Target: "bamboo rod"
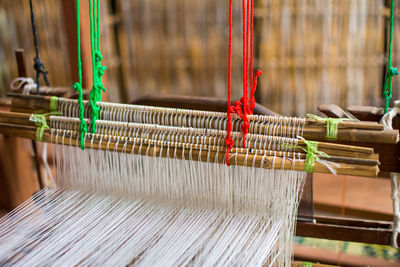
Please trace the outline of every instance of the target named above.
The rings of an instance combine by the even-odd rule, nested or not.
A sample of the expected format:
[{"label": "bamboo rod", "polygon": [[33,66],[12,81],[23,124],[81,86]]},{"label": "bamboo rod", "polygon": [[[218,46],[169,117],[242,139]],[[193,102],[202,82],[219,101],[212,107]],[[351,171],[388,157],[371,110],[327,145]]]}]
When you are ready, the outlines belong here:
[{"label": "bamboo rod", "polygon": [[[196,145],[143,139],[139,138],[133,139],[131,144],[116,140],[120,139],[114,136],[114,140],[100,142],[100,140],[85,140],[85,146],[94,149],[106,150],[125,153],[132,153],[142,155],[178,158],[179,159],[192,159],[204,162],[219,163],[224,164],[225,160],[225,150],[219,151],[209,150],[209,155],[203,150],[191,148]],[[249,166],[260,167],[268,169],[278,169],[304,171],[304,162],[300,161],[293,163],[293,161],[287,158],[239,153],[235,153],[230,157],[229,162],[232,165]],[[379,171],[378,166],[368,166],[342,163],[335,169],[338,175],[352,175],[368,177],[376,177]],[[0,133],[32,139],[36,139],[36,131],[35,127],[8,124],[0,123]],[[79,146],[79,133],[72,131],[68,131],[67,138],[59,135],[52,136],[48,129],[44,131],[43,140],[45,142],[76,146]],[[325,173],[332,173],[324,164],[315,161],[314,172]],[[101,136],[105,140],[107,136]],[[101,135],[94,134],[93,137]],[[167,145],[171,149],[166,149]]]},{"label": "bamboo rod", "polygon": [[[159,132],[153,132],[145,131],[144,124],[140,125],[140,128],[136,128],[137,131],[130,131],[128,125],[133,126],[125,123],[120,126],[120,130],[110,129],[99,129],[97,133],[104,135],[111,135],[123,137],[136,137],[146,139],[162,141],[170,141],[183,143],[200,144],[210,146],[219,146],[219,150],[225,149],[225,145],[224,136],[204,136],[188,134],[183,134],[175,133],[174,128],[162,126],[156,126]],[[360,147],[349,146],[352,151],[356,151],[361,148],[361,153],[355,152],[344,151],[332,149],[336,146],[344,150],[347,147],[343,145],[327,144],[327,145],[332,148],[330,149],[323,148],[319,150],[328,153],[329,157],[319,157],[322,159],[335,162],[351,163],[356,164],[375,165],[379,165],[378,155],[373,154],[373,149],[367,149]],[[247,149],[241,149],[242,142],[241,138],[234,138],[235,147],[233,151],[248,151],[251,153],[268,153],[271,155],[277,154],[279,155],[284,153],[287,157],[292,157],[295,155],[291,151],[277,150],[265,150],[270,146],[257,146],[256,141],[247,140]],[[0,112],[0,123],[23,125],[32,127],[36,127],[34,122],[29,120],[29,115],[24,113],[4,112]],[[63,128],[60,130],[68,130],[79,131],[79,120],[68,118],[69,123],[68,128]],[[296,154],[302,154],[301,158],[305,158],[304,151],[299,148],[292,150]],[[103,126],[104,121],[98,121],[97,127]],[[369,154],[363,154],[364,150],[368,150]],[[168,129],[171,133],[166,133]],[[57,127],[56,129],[61,129]]]},{"label": "bamboo rod", "polygon": [[[344,128],[342,129],[349,128],[355,129],[374,130],[384,130],[384,126],[381,124],[376,123],[378,122],[373,122],[347,121],[343,121],[338,123],[338,125],[339,129]],[[306,121],[306,125],[313,126],[325,127],[326,126],[326,122],[314,120],[312,119],[307,119]]]},{"label": "bamboo rod", "polygon": [[[124,136],[140,135],[140,138],[144,136],[151,139],[155,136],[159,136],[162,130],[164,140],[178,139],[181,141],[190,140],[187,142],[195,142],[200,138],[204,143],[209,145],[213,144],[224,145],[224,139],[226,135],[225,131],[199,129],[189,128],[181,128],[155,125],[151,125],[131,123],[120,123],[98,120],[97,125],[98,129],[98,133],[106,134],[121,135],[122,132]],[[327,153],[332,156],[353,157],[377,160],[377,156],[373,154],[373,149],[369,148],[328,143],[318,142],[318,149],[323,152]],[[29,114],[12,112],[0,112],[0,123],[6,123],[35,126],[34,122],[29,120]],[[246,141],[246,147],[254,149],[265,149],[271,147],[264,142],[271,142],[277,145],[282,145],[282,141],[274,141],[274,138],[266,136],[248,134]],[[62,127],[68,127],[68,130],[74,130],[79,131],[79,120],[74,118],[66,118],[53,116],[54,121],[60,120],[59,124],[68,123]],[[240,133],[234,132],[232,134],[234,142],[234,146],[238,147],[242,147],[242,137]],[[283,138],[283,142],[294,143],[298,141],[297,145],[304,147],[304,143],[302,140],[288,139],[293,141],[286,141]],[[304,152],[299,148],[295,148],[294,152]],[[88,119],[87,122],[90,129],[90,122]],[[282,148],[279,150],[288,150]]]},{"label": "bamboo rod", "polygon": [[[23,107],[27,109],[34,109],[38,107],[45,109],[51,98],[44,96],[25,95],[17,94],[8,94],[10,97],[19,99],[14,104],[19,107]],[[349,122],[345,121],[338,123],[338,127],[341,128],[364,129],[365,130],[384,130],[383,125],[372,122]],[[192,114],[194,116],[222,117],[226,117],[226,113],[217,112],[199,111],[193,110],[189,110],[181,109],[181,111],[187,111],[188,114]],[[317,128],[324,129],[327,123],[323,121],[318,121],[311,119],[305,119],[306,126],[316,127]],[[264,121],[263,117],[267,117],[262,115],[249,115],[248,118],[251,121]],[[122,109],[127,107],[131,108],[140,107],[140,106],[134,105],[120,104]],[[171,108],[162,108],[169,111],[167,112],[174,114],[174,112],[179,112],[175,109]],[[145,110],[150,110],[153,108],[149,106],[141,106]],[[101,106],[113,103],[102,102]],[[233,119],[238,119],[238,116],[232,114]],[[42,104],[38,104],[38,102],[43,102]],[[161,108],[159,107],[152,107],[155,108]]]},{"label": "bamboo rod", "polygon": [[[338,129],[337,142],[344,141],[379,143],[384,143],[395,144],[399,142],[399,132],[396,130],[378,130],[376,124],[372,124],[369,122],[343,122],[342,125],[358,125],[357,128],[349,128],[347,127]],[[12,111],[22,112],[45,113],[49,111],[50,96],[26,96],[15,94],[9,94],[13,99],[12,105],[13,105]],[[326,135],[326,128],[324,126],[323,122],[319,122],[313,121],[313,123],[306,123],[303,128],[303,137],[307,139],[322,141],[327,140]],[[281,127],[276,127],[275,132],[274,130],[275,135],[285,135],[289,132],[294,132],[298,128],[286,127],[284,131]],[[226,115],[224,113],[197,111],[201,114],[213,116],[214,115],[222,118]],[[264,131],[268,130],[267,126],[261,123],[253,125],[257,130]],[[241,121],[234,120],[233,125],[233,129],[239,129]],[[253,115],[248,117],[250,121],[262,118],[262,116],[257,115]],[[172,113],[177,112],[183,113],[183,110],[178,111],[175,109],[164,109]],[[135,107],[133,105],[122,105],[121,108],[122,108]],[[190,110],[188,114],[196,114],[196,111]],[[147,106],[141,108],[148,110],[152,108]],[[322,124],[318,126],[311,126],[314,124]],[[100,105],[105,105],[103,101]]]}]

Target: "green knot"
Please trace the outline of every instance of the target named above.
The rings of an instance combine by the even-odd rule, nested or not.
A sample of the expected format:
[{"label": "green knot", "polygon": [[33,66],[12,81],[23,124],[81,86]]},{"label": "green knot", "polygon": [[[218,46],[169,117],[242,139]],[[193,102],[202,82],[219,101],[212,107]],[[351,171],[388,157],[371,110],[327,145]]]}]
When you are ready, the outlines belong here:
[{"label": "green knot", "polygon": [[101,61],[103,60],[103,57],[101,53],[99,52],[101,51],[95,51],[95,56],[94,54],[95,59],[96,71],[98,76],[103,76],[106,69],[106,67],[101,65]]},{"label": "green knot", "polygon": [[331,157],[326,153],[318,150],[318,142],[314,141],[310,141],[305,139],[302,137],[298,136],[299,139],[303,141],[306,147],[301,147],[302,150],[306,152],[305,167],[305,171],[310,173],[313,172],[313,169],[315,161],[319,161],[320,160],[319,156],[327,157]]},{"label": "green knot", "polygon": [[99,62],[103,60],[103,57],[100,51],[96,50],[98,51],[95,51],[94,55],[96,62]]},{"label": "green knot", "polygon": [[96,121],[98,118],[98,114],[100,110],[100,107],[97,106],[97,102],[101,101],[101,95],[97,89],[96,91],[96,84],[95,84],[89,94],[89,99],[91,107],[91,124],[92,128],[90,132],[95,133],[96,127]]},{"label": "green knot", "polygon": [[79,82],[75,82],[73,86],[72,87],[75,91],[80,92],[82,91],[82,86]]},{"label": "green knot", "polygon": [[389,75],[393,77],[394,76],[398,75],[399,74],[398,69],[394,67],[390,67],[388,73]]},{"label": "green knot", "polygon": [[[101,82],[97,82],[92,86],[99,92],[101,91],[106,92],[106,89]],[[99,102],[101,99],[101,94],[97,94],[97,97],[100,98]]]},{"label": "green knot", "polygon": [[393,67],[389,67],[388,71],[385,76],[385,80],[384,85],[383,95],[386,99],[386,102],[387,104],[392,97],[391,81],[392,77],[398,75],[399,73],[397,68]]},{"label": "green knot", "polygon": [[80,146],[83,151],[85,148],[85,138],[87,131],[87,125],[85,121],[83,120],[81,120],[80,123]]},{"label": "green knot", "polygon": [[51,113],[39,114],[31,114],[29,120],[34,122],[37,127],[36,133],[36,137],[35,135],[37,141],[43,141],[44,130],[47,129],[49,129],[49,127],[47,123],[46,116],[51,115],[59,115],[62,113],[58,112],[49,112]]},{"label": "green knot", "polygon": [[340,122],[349,121],[355,121],[354,119],[344,118],[324,118],[313,114],[307,113],[306,115],[307,117],[316,121],[325,122],[326,124],[326,136],[327,140],[334,141],[338,140],[337,139],[338,129],[338,125]]},{"label": "green knot", "polygon": [[302,265],[302,267],[312,267],[313,264],[310,262],[303,262]]},{"label": "green knot", "polygon": [[50,112],[57,112],[58,110],[58,97],[54,96],[51,96],[50,101],[49,108]]},{"label": "green knot", "polygon": [[96,67],[97,71],[97,73],[99,76],[103,76],[107,67],[103,66],[99,64],[100,65]]},{"label": "green knot", "polygon": [[305,171],[310,173],[313,172],[313,168],[315,163],[315,160],[319,160],[318,156],[313,152],[316,151],[317,151],[318,145],[318,143],[314,141],[308,141],[307,145],[306,146],[306,153],[305,166]]},{"label": "green knot", "polygon": [[79,110],[80,128],[80,146],[83,151],[85,148],[84,144],[85,138],[85,136],[87,132],[87,125],[84,119],[84,107],[82,97],[82,86],[79,82],[75,82],[74,86],[73,84],[73,89],[79,93],[78,102],[79,106]]},{"label": "green knot", "polygon": [[330,158],[330,156],[326,153],[318,150],[318,142],[314,141],[311,141],[307,140],[300,136],[297,136],[298,139],[302,140],[305,146],[305,147],[298,145],[287,144],[285,143],[281,144],[282,147],[290,148],[295,149],[297,148],[302,150],[306,153],[305,164],[305,171],[308,172],[313,172],[313,169],[315,162],[320,160],[319,156]]},{"label": "green knot", "polygon": [[92,89],[90,93],[89,94],[89,100],[92,108],[92,112],[99,112],[100,108],[97,106],[97,102],[100,102],[101,100],[101,94],[100,94],[95,90]]}]

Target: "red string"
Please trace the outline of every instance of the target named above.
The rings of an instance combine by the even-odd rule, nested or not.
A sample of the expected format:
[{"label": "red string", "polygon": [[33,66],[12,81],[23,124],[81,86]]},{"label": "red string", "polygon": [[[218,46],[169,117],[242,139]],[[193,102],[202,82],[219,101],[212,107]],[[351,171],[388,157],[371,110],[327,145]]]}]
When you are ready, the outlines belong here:
[{"label": "red string", "polygon": [[226,163],[229,167],[229,153],[230,149],[232,149],[233,145],[233,141],[230,135],[231,135],[232,126],[231,115],[231,63],[232,41],[232,0],[230,0],[229,5],[229,36],[228,67],[228,105],[227,118],[228,122],[227,127],[227,135],[225,141],[227,146],[226,159]]},{"label": "red string", "polygon": [[249,108],[248,112],[249,114],[253,114],[253,112],[254,106],[252,109],[252,102],[254,99],[254,94],[255,90],[253,90],[253,74],[252,76],[253,70],[253,10],[254,0],[251,0],[251,5],[250,10],[251,14],[250,15],[251,19],[250,24],[250,65],[249,69],[250,73],[250,80],[249,84],[250,90],[250,98],[249,102],[250,102],[248,106]]},{"label": "red string", "polygon": [[[235,113],[242,119],[243,123],[241,129],[243,136],[243,147],[245,147],[246,136],[248,133],[250,124],[247,115],[252,114],[255,106],[255,99],[254,95],[257,87],[257,79],[262,73],[261,71],[257,70],[253,77],[253,14],[254,0],[242,0],[242,7],[243,35],[242,33],[243,41],[243,95],[240,101],[236,101],[232,107],[231,104],[231,71],[232,37],[232,0],[229,0],[229,39],[228,74],[228,106],[227,117],[228,121],[227,128],[227,135],[225,141],[226,145],[227,145],[226,160],[227,165],[229,166],[229,152],[233,146],[233,141],[231,137],[232,124],[231,117],[231,113]],[[248,93],[248,88],[250,88],[250,99]]]}]

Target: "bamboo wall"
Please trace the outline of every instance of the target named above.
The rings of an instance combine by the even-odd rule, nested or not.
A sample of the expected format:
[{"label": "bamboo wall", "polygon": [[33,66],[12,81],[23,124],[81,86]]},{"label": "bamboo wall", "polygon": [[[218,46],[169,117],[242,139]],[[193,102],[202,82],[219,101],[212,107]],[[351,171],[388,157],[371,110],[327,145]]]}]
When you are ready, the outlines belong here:
[{"label": "bamboo wall", "polygon": [[366,104],[371,105],[379,105],[382,79],[382,69],[384,62],[384,18],[382,14],[383,1],[369,0],[351,0],[339,1],[331,0],[283,1],[263,0],[259,13],[262,21],[262,38],[260,44],[260,65],[266,74],[262,79],[262,101],[275,110],[280,110],[285,114],[295,114],[299,115],[315,110],[319,103],[334,103],[342,106]]},{"label": "bamboo wall", "polygon": [[[33,78],[33,64],[34,50],[30,14],[29,1],[21,0],[16,1],[4,0],[0,2],[0,96],[4,96],[9,91],[9,86],[11,82],[17,75],[17,68],[14,54],[14,50],[18,48],[23,48],[25,52],[25,58],[29,76]],[[67,44],[62,17],[61,1],[47,0],[38,0],[34,1],[34,6],[40,52],[40,57],[46,68],[50,72],[48,76],[52,85],[62,86],[74,84],[71,78],[68,60],[69,59],[66,44]]]},{"label": "bamboo wall", "polygon": [[[287,115],[302,115],[306,112],[314,112],[319,103],[335,103],[344,107],[350,105],[382,105],[381,91],[385,62],[386,29],[385,17],[389,14],[384,0],[255,0],[255,48],[256,66],[263,71],[257,93],[258,102],[278,112]],[[158,93],[226,97],[228,21],[228,0],[102,0],[102,48],[106,67],[106,81],[110,100],[125,102],[148,93]],[[43,60],[50,72],[51,79],[59,85],[72,85],[66,51],[66,41],[61,18],[60,1],[48,0],[34,0],[39,30],[40,49]],[[4,89],[15,74],[15,65],[12,49],[22,45],[29,52],[33,52],[27,1],[0,1],[0,58],[5,64],[0,65],[0,84]],[[241,94],[241,25],[240,0],[234,2],[233,79],[233,97],[237,99]],[[394,64],[400,62],[400,19],[396,16]],[[394,97],[399,98],[400,78],[395,76]],[[32,54],[27,54],[27,58],[32,58]]]}]

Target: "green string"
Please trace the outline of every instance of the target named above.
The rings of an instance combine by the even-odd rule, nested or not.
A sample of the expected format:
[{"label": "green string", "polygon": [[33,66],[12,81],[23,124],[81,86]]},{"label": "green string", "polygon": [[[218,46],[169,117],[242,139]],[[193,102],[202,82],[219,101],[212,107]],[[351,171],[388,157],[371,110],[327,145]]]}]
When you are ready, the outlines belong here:
[{"label": "green string", "polygon": [[43,141],[43,137],[44,131],[45,129],[49,129],[49,127],[47,123],[46,116],[51,115],[59,115],[62,113],[58,112],[49,112],[51,113],[39,114],[31,114],[29,120],[35,122],[35,124],[37,127],[35,136],[37,141]]},{"label": "green string", "polygon": [[58,111],[58,97],[55,96],[51,96],[50,101],[49,108],[50,112],[54,112]]},{"label": "green string", "polygon": [[303,262],[302,267],[312,267],[313,264],[310,262]]},{"label": "green string", "polygon": [[93,74],[92,72],[93,83],[92,88],[89,95],[89,99],[91,107],[92,129],[93,134],[96,128],[96,122],[100,108],[97,106],[97,102],[101,102],[101,96],[102,92],[106,92],[106,90],[102,83],[102,77],[104,74],[106,67],[101,65],[101,61],[104,60],[100,50],[100,0],[89,0],[90,31],[91,46],[92,62],[92,66]]},{"label": "green string", "polygon": [[298,138],[304,142],[305,147],[297,145],[285,144],[280,145],[283,146],[287,148],[291,148],[295,149],[297,148],[302,150],[307,153],[306,154],[305,163],[305,169],[303,169],[307,172],[313,172],[314,165],[316,161],[320,160],[319,156],[321,156],[329,158],[330,156],[326,153],[318,150],[318,142],[314,141],[310,141],[305,139],[302,137],[298,136]]},{"label": "green string", "polygon": [[390,100],[392,97],[392,77],[398,75],[399,73],[397,69],[397,68],[392,67],[391,63],[392,59],[392,51],[393,37],[394,19],[395,1],[393,0],[391,2],[390,24],[390,31],[389,40],[388,55],[387,68],[387,72],[385,76],[383,95],[385,98],[385,105],[384,112],[387,113],[389,108]]},{"label": "green string", "polygon": [[85,136],[87,132],[87,125],[84,119],[84,106],[83,102],[82,81],[82,69],[80,45],[80,20],[79,13],[80,15],[79,6],[79,0],[76,0],[76,11],[77,33],[77,46],[78,64],[78,68],[79,82],[75,82],[74,86],[73,84],[73,89],[78,92],[79,117],[80,121],[80,145],[81,149],[84,149],[84,142]]},{"label": "green string", "polygon": [[307,113],[306,115],[307,117],[316,121],[326,122],[326,138],[327,140],[336,141],[337,139],[338,129],[338,125],[340,122],[347,121],[354,121],[354,119],[344,118],[324,118],[313,114]]}]

